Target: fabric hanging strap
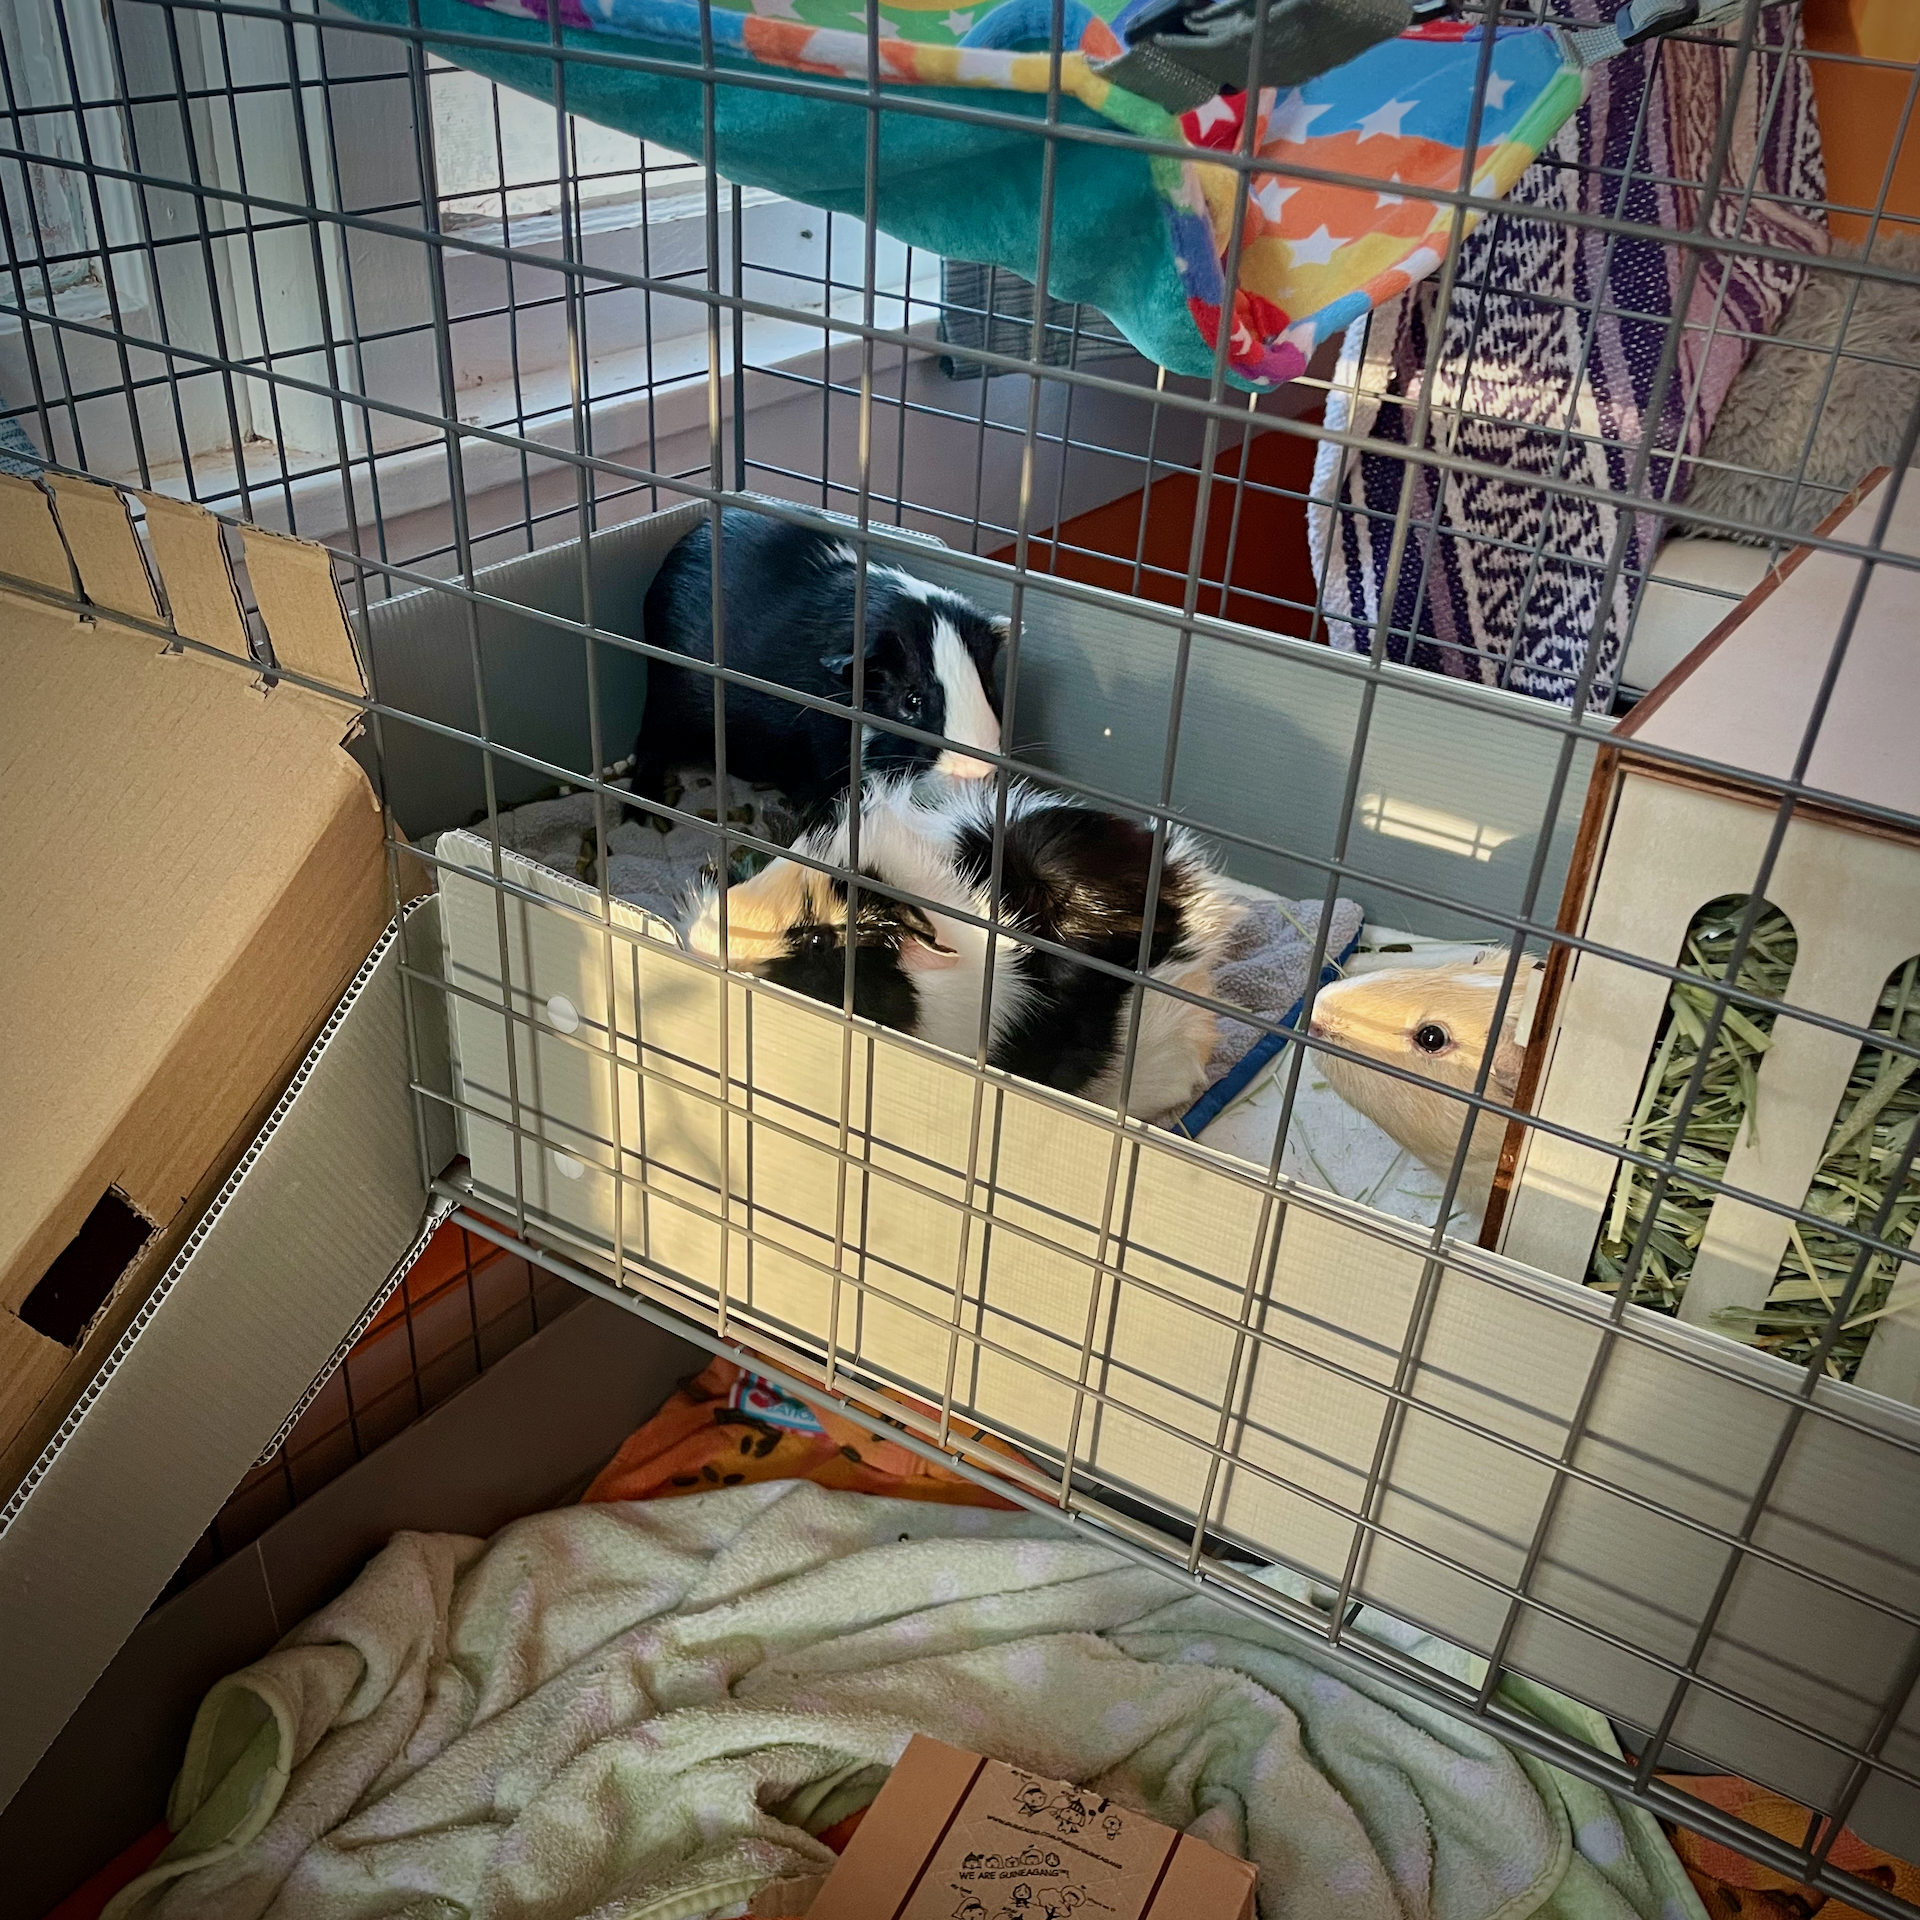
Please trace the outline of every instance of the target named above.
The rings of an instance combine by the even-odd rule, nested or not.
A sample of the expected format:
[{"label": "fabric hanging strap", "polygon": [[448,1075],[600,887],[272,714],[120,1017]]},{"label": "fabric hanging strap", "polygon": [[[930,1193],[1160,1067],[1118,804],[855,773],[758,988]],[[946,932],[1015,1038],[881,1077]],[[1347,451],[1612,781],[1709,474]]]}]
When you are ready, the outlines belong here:
[{"label": "fabric hanging strap", "polygon": [[[1112,23],[1126,47],[1118,55],[1091,63],[1099,77],[1178,114],[1193,111],[1221,93],[1244,88],[1257,30],[1261,40],[1259,72],[1263,86],[1295,87],[1355,58],[1371,47],[1431,18],[1462,15],[1460,0],[1268,0],[1262,32],[1259,0],[1135,0]],[[1746,0],[1632,0],[1607,24],[1560,30],[1569,56],[1583,70],[1597,65],[1650,38],[1726,20],[1740,12]]]},{"label": "fabric hanging strap", "polygon": [[1572,58],[1582,69],[1591,68],[1648,39],[1696,27],[1710,27],[1723,23],[1742,12],[1746,0],[1631,0],[1609,23],[1598,26],[1562,29],[1563,38]]},{"label": "fabric hanging strap", "polygon": [[[1195,6],[1192,0],[1140,0],[1117,15],[1112,25],[1126,45],[1124,53],[1091,63],[1101,78],[1177,113],[1192,111],[1229,89],[1245,88],[1259,16],[1258,0],[1219,0]],[[1406,30],[1414,18],[1413,0],[1267,0],[1258,67],[1262,86],[1295,87],[1356,58],[1367,49]]]}]

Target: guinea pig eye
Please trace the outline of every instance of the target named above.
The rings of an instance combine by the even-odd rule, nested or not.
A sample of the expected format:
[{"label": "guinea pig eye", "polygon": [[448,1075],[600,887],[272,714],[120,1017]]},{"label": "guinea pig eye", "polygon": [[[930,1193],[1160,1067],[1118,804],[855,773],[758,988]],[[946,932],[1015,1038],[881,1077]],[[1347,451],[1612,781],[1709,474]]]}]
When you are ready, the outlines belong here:
[{"label": "guinea pig eye", "polygon": [[1415,1046],[1424,1053],[1435,1054],[1445,1050],[1451,1042],[1451,1036],[1446,1026],[1433,1022],[1428,1022],[1420,1026],[1413,1035]]},{"label": "guinea pig eye", "polygon": [[902,696],[900,703],[900,718],[910,724],[917,724],[924,713],[924,701],[919,693],[909,691]]}]

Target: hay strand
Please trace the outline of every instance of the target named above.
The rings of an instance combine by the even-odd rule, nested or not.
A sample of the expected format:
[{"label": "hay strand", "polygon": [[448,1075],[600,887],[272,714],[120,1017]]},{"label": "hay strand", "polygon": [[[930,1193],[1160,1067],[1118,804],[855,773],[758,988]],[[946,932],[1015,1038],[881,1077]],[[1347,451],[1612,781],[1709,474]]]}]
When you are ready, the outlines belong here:
[{"label": "hay strand", "polygon": [[[1812,1357],[1861,1256],[1859,1244],[1823,1229],[1821,1222],[1872,1232],[1920,1118],[1920,1085],[1915,1058],[1866,1042],[1859,1051],[1818,1169],[1802,1205],[1816,1220],[1796,1227],[1766,1304],[1762,1309],[1730,1309],[1714,1317],[1714,1324],[1737,1338],[1802,1364]],[[1827,1373],[1850,1379],[1858,1368],[1876,1324],[1888,1314],[1920,1311],[1920,1282],[1914,1266],[1885,1253],[1872,1253],[1827,1358]],[[1899,967],[1884,986],[1870,1029],[1909,1045],[1920,1044],[1920,956]],[[1920,1217],[1920,1173],[1910,1166],[1879,1236],[1902,1248],[1911,1246]],[[1907,1282],[1894,1293],[1904,1267]]]}]

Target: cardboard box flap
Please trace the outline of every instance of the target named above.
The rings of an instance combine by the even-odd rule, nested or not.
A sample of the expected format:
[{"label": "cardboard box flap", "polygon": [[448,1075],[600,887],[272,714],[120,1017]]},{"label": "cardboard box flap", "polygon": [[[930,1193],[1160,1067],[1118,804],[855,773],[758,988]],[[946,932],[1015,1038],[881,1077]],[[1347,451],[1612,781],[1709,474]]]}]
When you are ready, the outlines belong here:
[{"label": "cardboard box flap", "polygon": [[815,1903],[824,1920],[893,1920],[920,1880],[934,1837],[923,1836],[920,1844],[902,1844],[890,1821],[912,1819],[917,1813],[937,1819],[958,1811],[985,1763],[983,1757],[925,1736],[915,1736],[894,1766],[861,1827],[856,1830],[832,1876],[830,1887]]},{"label": "cardboard box flap", "polygon": [[[431,902],[382,939],[362,965],[244,1158],[215,1195],[198,1230],[152,1286],[144,1307],[101,1357],[99,1384],[47,1445],[34,1475],[11,1501],[0,1492],[0,1646],[6,1647],[6,1707],[0,1714],[0,1805],[9,1799],[231,1491],[415,1240],[427,1204],[407,1072],[409,996],[415,1024],[431,1010],[427,996],[409,992],[401,961],[430,969],[437,946]],[[351,1197],[351,1204],[315,1205],[319,1193]]]},{"label": "cardboard box flap", "polygon": [[145,509],[149,541],[166,589],[173,629],[185,638],[243,658],[249,654],[248,630],[239,601],[221,522],[201,507],[161,495],[142,493],[137,495]]},{"label": "cardboard box flap", "polygon": [[0,570],[61,594],[72,593],[73,575],[47,493],[32,480],[0,472]]},{"label": "cardboard box flap", "polygon": [[[0,1058],[0,1314],[15,1316],[110,1191],[156,1228],[173,1221],[309,1039],[392,912],[383,831],[363,773],[341,746],[336,704],[280,689],[264,694],[245,670],[195,651],[175,651],[105,615],[80,628],[64,610],[0,594],[0,800],[9,828],[0,845],[0,897],[33,906],[0,918],[0,991],[22,1017]],[[0,1439],[15,1428],[54,1356],[0,1378]],[[70,1349],[50,1341],[63,1367]]]},{"label": "cardboard box flap", "polygon": [[366,689],[330,559],[324,549],[251,526],[242,528],[242,540],[256,604],[264,621],[276,662],[290,672],[361,697]]},{"label": "cardboard box flap", "polygon": [[1228,1857],[1189,1834],[1181,1834],[1166,1868],[1154,1904],[1174,1916],[1217,1914],[1237,1920],[1254,1920],[1254,1881],[1245,1863]]},{"label": "cardboard box flap", "polygon": [[49,474],[58,520],[86,597],[96,605],[148,621],[159,622],[162,611],[123,496],[115,488],[72,476]]}]

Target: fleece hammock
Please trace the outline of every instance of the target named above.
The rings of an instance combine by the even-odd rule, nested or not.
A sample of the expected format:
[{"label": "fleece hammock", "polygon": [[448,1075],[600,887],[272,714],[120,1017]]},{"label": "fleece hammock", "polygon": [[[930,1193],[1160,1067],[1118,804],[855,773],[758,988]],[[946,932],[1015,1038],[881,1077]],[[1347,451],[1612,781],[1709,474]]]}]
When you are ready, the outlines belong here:
[{"label": "fleece hammock", "polygon": [[[1280,166],[1348,173],[1377,184],[1351,188],[1256,172],[1250,182],[1227,365],[1234,384],[1259,389],[1297,378],[1321,343],[1434,269],[1444,256],[1453,210],[1398,191],[1399,187],[1459,188],[1485,28],[1451,20],[1412,30],[1298,86],[1261,90],[1254,149]],[[1058,142],[1048,287],[1054,298],[1099,307],[1143,354],[1174,373],[1205,378],[1212,372],[1235,199],[1234,173],[1205,156],[1237,147],[1246,97],[1226,94],[1181,115],[1118,85],[1095,69],[1129,53],[1110,21],[1078,0],[1065,0],[1060,114],[1067,124],[1114,127],[1188,148],[1189,160],[1070,140]],[[845,99],[718,82],[713,91],[717,170],[728,180],[857,217],[864,212],[869,44],[863,0],[756,0],[709,11],[712,52],[719,71],[802,73]],[[880,113],[877,224],[897,239],[944,256],[1036,276],[1044,135],[885,110]],[[1040,123],[1045,116],[1051,59],[1029,48],[1050,34],[1049,0],[886,0],[878,54],[884,94],[990,106]],[[1583,52],[1558,28],[1497,28],[1470,187],[1481,197],[1503,197],[1583,98]],[[555,73],[546,0],[416,0],[429,50],[515,90],[551,100]],[[690,155],[702,152],[706,84],[696,77],[568,61],[564,104],[582,117]],[[699,59],[702,8],[692,0],[557,0],[564,45],[692,66]],[[413,0],[340,0],[362,19],[410,26]],[[1124,32],[1119,0],[1099,0]],[[469,44],[436,42],[436,32],[468,36]]]}]

